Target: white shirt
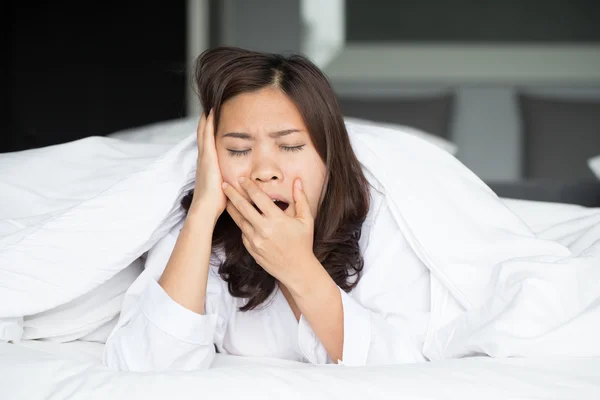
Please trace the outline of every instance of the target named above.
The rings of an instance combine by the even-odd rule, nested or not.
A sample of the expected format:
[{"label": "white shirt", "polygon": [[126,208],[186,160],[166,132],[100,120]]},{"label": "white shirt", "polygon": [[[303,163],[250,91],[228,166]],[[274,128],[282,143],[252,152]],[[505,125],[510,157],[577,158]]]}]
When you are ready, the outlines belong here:
[{"label": "white shirt", "polygon": [[[119,321],[107,340],[104,352],[104,364],[113,369],[134,371],[189,370],[209,367],[215,355],[215,346],[222,354],[276,358],[322,364],[331,363],[326,351],[304,317],[297,321],[281,290],[275,290],[266,302],[254,310],[246,312],[238,311],[245,300],[232,297],[227,290],[227,285],[218,274],[218,259],[212,256],[206,294],[205,315],[197,314],[173,301],[157,282],[166,266],[183,223],[181,223],[148,252],[144,271],[127,291]],[[350,293],[341,292],[344,320],[343,365],[356,366],[426,361],[421,351],[428,326],[430,310],[430,288],[429,271],[412,251],[391,215],[383,195],[371,186],[371,207],[363,225],[359,246],[364,259],[364,267],[361,280]]]}]

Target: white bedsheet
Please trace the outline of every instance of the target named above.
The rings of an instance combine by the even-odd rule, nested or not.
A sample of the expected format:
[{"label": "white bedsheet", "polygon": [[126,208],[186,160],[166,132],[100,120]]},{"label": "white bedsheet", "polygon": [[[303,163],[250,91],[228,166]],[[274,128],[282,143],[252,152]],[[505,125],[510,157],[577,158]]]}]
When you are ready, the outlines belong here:
[{"label": "white bedsheet", "polygon": [[333,365],[316,367],[311,365],[287,361],[226,356],[217,356],[213,369],[193,372],[149,373],[120,373],[109,370],[100,364],[101,344],[78,342],[63,344],[36,342],[24,342],[20,345],[0,344],[0,399],[108,399],[113,400],[224,399],[430,399],[492,400],[497,399],[600,399],[600,359],[572,359],[556,358],[534,359],[506,359],[472,358],[395,366],[348,368]]}]

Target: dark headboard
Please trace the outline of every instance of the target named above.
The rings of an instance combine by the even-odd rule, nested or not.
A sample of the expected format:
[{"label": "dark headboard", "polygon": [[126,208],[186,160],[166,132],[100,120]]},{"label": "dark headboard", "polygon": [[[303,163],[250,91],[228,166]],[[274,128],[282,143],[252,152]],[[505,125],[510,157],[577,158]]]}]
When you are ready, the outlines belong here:
[{"label": "dark headboard", "polygon": [[600,154],[600,100],[548,98],[524,94],[518,96],[522,120],[523,154],[523,176],[527,179],[540,180],[538,179],[576,181],[585,181],[596,179],[587,163],[588,159]]},{"label": "dark headboard", "polygon": [[513,182],[488,182],[488,186],[492,188],[498,196],[508,198],[538,201],[552,202],[572,204],[576,204],[589,207],[600,207],[600,181],[590,181],[572,182],[536,180],[531,181]]},{"label": "dark headboard", "polygon": [[445,139],[449,139],[454,103],[454,94],[443,94],[432,97],[419,97],[411,98],[407,97],[378,99],[363,97],[356,98],[341,96],[339,100],[342,111],[345,116],[375,121],[409,126],[440,137]]}]

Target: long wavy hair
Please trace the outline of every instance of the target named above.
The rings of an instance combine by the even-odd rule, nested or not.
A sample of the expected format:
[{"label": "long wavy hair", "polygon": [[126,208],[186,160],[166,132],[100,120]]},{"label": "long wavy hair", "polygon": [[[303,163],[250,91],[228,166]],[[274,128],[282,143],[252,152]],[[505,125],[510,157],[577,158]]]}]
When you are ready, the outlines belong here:
[{"label": "long wavy hair", "polygon": [[[277,54],[263,53],[231,47],[217,47],[203,52],[195,61],[195,83],[203,110],[213,109],[216,133],[218,128],[221,107],[228,100],[241,93],[252,92],[269,87],[277,87],[294,102],[304,121],[316,150],[326,166],[326,175],[314,226],[313,252],[330,276],[342,290],[349,292],[360,280],[363,263],[358,244],[363,223],[369,210],[369,188],[358,161],[353,151],[336,96],[327,78],[312,62],[300,55],[286,57]],[[248,300],[239,310],[246,311],[254,309],[268,299],[277,286],[276,279],[259,266],[243,245],[241,232],[227,212],[223,212],[216,224],[212,241],[213,251],[220,250],[225,253],[225,260],[219,267],[219,274],[228,284],[228,290],[232,296]],[[193,194],[192,190],[181,202],[185,210],[189,210]]]}]

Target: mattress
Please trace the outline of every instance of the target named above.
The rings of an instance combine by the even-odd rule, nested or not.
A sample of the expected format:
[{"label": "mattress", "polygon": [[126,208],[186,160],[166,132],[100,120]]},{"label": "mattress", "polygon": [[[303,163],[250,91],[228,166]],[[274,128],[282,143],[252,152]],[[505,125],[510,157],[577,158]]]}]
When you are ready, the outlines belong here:
[{"label": "mattress", "polygon": [[0,390],[2,399],[109,399],[114,400],[142,398],[146,400],[219,398],[217,399],[330,399],[334,398],[355,399],[361,398],[428,399],[459,398],[463,400],[476,399],[600,399],[600,359],[566,359],[562,358],[524,359],[517,358],[497,359],[478,357],[426,363],[373,367],[314,366],[295,362],[218,355],[212,369],[192,372],[144,373],[126,373],[107,370],[100,361],[103,344],[97,343],[76,342],[62,344],[31,341],[19,345],[0,343]]}]

